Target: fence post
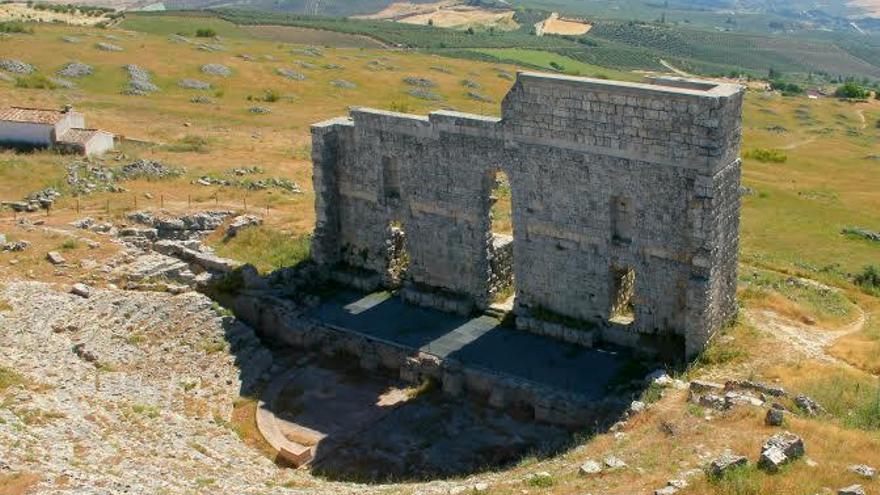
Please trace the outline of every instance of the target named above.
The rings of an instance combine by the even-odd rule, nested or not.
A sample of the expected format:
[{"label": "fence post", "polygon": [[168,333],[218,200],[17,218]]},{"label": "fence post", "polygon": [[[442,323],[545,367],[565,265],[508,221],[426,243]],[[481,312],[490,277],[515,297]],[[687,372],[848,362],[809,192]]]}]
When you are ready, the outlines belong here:
[{"label": "fence post", "polygon": [[246,214],[248,210],[247,206],[247,202],[246,197],[247,196],[243,197],[243,200],[244,210]]},{"label": "fence post", "polygon": [[109,216],[110,212],[110,201],[111,200],[107,199],[106,204],[106,212]]},{"label": "fence post", "polygon": [[160,208],[164,208],[164,195],[160,195]]},{"label": "fence post", "polygon": [[76,200],[76,213],[79,214],[80,212],[80,205],[78,197]]},{"label": "fence post", "polygon": [[134,204],[134,208],[136,211],[137,207],[137,193],[133,194]]},{"label": "fence post", "polygon": [[191,195],[188,195],[187,200],[188,198],[188,208],[191,208]]},{"label": "fence post", "polygon": [[51,203],[48,203],[46,207],[46,216],[49,217],[50,215]]}]

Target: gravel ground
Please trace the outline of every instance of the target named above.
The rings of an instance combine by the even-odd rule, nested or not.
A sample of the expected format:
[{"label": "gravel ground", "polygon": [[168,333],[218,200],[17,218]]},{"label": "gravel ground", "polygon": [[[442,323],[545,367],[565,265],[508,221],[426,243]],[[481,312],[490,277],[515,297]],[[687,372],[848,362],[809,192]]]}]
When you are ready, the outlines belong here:
[{"label": "gravel ground", "polygon": [[[209,493],[216,495],[281,494],[328,495],[416,493],[427,495],[467,493],[475,481],[437,481],[415,485],[368,485],[315,478],[308,471],[283,469],[241,441],[229,425],[233,407],[242,390],[251,394],[255,384],[278,372],[271,353],[263,347],[250,328],[231,318],[218,316],[209,298],[192,292],[174,296],[166,293],[92,289],[87,299],[38,282],[13,282],[0,289],[0,299],[11,302],[13,309],[0,312],[0,370],[15,370],[25,381],[0,390],[0,471],[36,473],[42,476],[37,494],[121,494],[159,493],[170,494]],[[479,479],[497,483],[501,478],[482,475]],[[369,444],[377,435],[364,438]]]}]

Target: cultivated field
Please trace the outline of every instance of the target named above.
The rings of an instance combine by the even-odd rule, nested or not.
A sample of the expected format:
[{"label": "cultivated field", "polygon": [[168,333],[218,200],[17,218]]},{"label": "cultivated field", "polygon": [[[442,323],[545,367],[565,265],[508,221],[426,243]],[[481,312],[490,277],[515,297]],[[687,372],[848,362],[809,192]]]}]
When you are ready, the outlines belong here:
[{"label": "cultivated field", "polygon": [[554,12],[546,19],[535,25],[536,33],[540,35],[549,34],[553,34],[571,36],[582,35],[587,33],[593,26],[584,21],[573,20],[560,17],[558,13]]},{"label": "cultivated field", "polygon": [[438,27],[454,29],[481,28],[495,28],[503,30],[513,30],[520,27],[514,18],[515,12],[511,10],[499,9],[488,9],[476,6],[466,5],[461,0],[445,0],[434,3],[417,3],[403,2],[391,4],[381,11],[371,15],[353,16],[360,19],[389,20],[408,24],[421,25],[432,25]]},{"label": "cultivated field", "polygon": [[[763,425],[764,410],[743,405],[723,412],[689,403],[684,389],[650,387],[642,399],[652,405],[616,432],[580,435],[575,445],[550,458],[529,457],[494,471],[433,482],[343,483],[280,467],[266,460],[252,423],[255,401],[235,398],[233,358],[220,349],[207,354],[190,332],[175,334],[175,326],[152,322],[148,311],[173,296],[144,297],[139,312],[113,304],[110,295],[97,299],[113,322],[134,322],[147,335],[182,349],[172,357],[132,336],[117,346],[121,355],[149,357],[120,362],[127,368],[96,370],[75,358],[65,361],[80,382],[95,386],[124,372],[153,379],[150,394],[188,397],[177,376],[152,376],[153,360],[198,358],[219,374],[199,376],[217,396],[203,402],[235,406],[232,418],[189,411],[184,397],[169,406],[134,404],[120,414],[102,394],[99,408],[88,395],[65,415],[94,434],[61,453],[46,435],[64,435],[62,377],[52,373],[41,383],[46,364],[28,358],[43,342],[26,333],[38,327],[52,352],[67,352],[71,345],[34,315],[44,303],[78,316],[89,308],[64,297],[40,295],[24,305],[16,295],[44,292],[13,284],[13,279],[45,280],[62,288],[79,279],[88,263],[117,256],[118,246],[93,233],[81,234],[103,243],[92,251],[81,241],[70,243],[57,231],[83,215],[123,222],[124,213],[137,209],[184,211],[225,208],[264,215],[267,225],[226,243],[219,234],[208,239],[224,255],[255,263],[265,272],[303,259],[303,238],[314,226],[309,124],[346,113],[353,104],[421,114],[440,107],[495,116],[517,66],[443,57],[414,51],[343,45],[348,40],[303,30],[261,30],[256,40],[251,30],[215,18],[134,16],[113,29],[35,24],[33,33],[0,37],[0,58],[14,58],[37,67],[34,75],[7,74],[10,81],[0,80],[0,105],[58,107],[70,103],[85,113],[89,124],[134,139],[102,162],[112,168],[143,157],[185,169],[181,178],[123,181],[126,191],[72,197],[65,166],[77,158],[46,152],[0,152],[0,201],[17,200],[47,186],[55,187],[64,194],[53,209],[26,215],[30,222],[44,221],[42,228],[20,227],[9,210],[0,210],[0,232],[33,243],[27,252],[0,254],[0,315],[8,315],[15,335],[0,344],[0,432],[22,431],[0,437],[4,453],[20,438],[39,440],[41,453],[65,455],[64,462],[92,466],[99,482],[130,470],[125,435],[137,436],[140,477],[152,478],[150,469],[165,462],[139,434],[147,432],[174,453],[173,472],[186,480],[168,492],[222,493],[289,493],[440,494],[481,492],[493,495],[597,493],[616,495],[650,493],[674,478],[687,477],[690,485],[678,494],[805,494],[861,483],[873,494],[880,482],[862,479],[846,468],[860,462],[880,467],[880,297],[853,280],[867,265],[880,263],[880,243],[842,232],[847,226],[880,231],[880,100],[849,102],[750,91],[745,100],[740,318],[689,369],[669,371],[680,379],[753,379],[812,396],[829,410],[811,418],[786,398],[783,405],[799,413],[788,415],[784,427],[805,438],[808,460],[800,460],[773,475],[751,466],[716,481],[701,475],[705,466],[727,448],[755,459],[762,442],[778,429]],[[544,51],[488,47],[474,53],[553,70],[552,62],[580,74],[634,80],[639,74],[594,66]],[[0,493],[63,491],[78,479],[44,478],[42,454],[22,457],[23,469],[0,473]],[[233,168],[259,167],[252,180],[283,178],[297,183],[303,192],[193,183],[199,179],[238,181]],[[128,83],[127,63],[145,68],[159,91],[141,97],[122,94]],[[68,79],[77,86],[67,90],[46,81],[71,60],[92,66],[92,75]],[[577,472],[584,462],[614,454],[628,466],[588,477]],[[62,270],[45,262],[47,250],[62,250],[71,268]],[[432,100],[403,81],[411,76],[430,80]],[[199,309],[211,338],[222,333],[204,303]],[[101,322],[95,335],[114,335],[124,326]],[[208,63],[229,68],[228,77],[201,70]],[[181,87],[184,79],[211,84],[206,90]],[[196,29],[213,29],[219,37],[196,38]],[[97,43],[112,43],[122,51],[97,50]],[[625,379],[641,379],[648,370],[634,369]],[[104,449],[97,458],[88,453],[90,445]],[[235,475],[226,477],[218,466],[230,466]]]}]

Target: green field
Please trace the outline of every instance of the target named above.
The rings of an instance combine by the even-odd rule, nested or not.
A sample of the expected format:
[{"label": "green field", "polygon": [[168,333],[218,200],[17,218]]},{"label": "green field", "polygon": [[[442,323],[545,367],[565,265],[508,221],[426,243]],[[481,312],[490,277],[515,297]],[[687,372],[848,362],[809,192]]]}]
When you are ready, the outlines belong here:
[{"label": "green field", "polygon": [[474,52],[494,58],[502,62],[512,63],[549,71],[557,71],[572,75],[577,75],[587,77],[597,77],[621,80],[640,80],[641,77],[631,72],[622,71],[585,63],[569,57],[551,52],[536,50],[528,50],[513,48],[503,49],[473,49]]}]

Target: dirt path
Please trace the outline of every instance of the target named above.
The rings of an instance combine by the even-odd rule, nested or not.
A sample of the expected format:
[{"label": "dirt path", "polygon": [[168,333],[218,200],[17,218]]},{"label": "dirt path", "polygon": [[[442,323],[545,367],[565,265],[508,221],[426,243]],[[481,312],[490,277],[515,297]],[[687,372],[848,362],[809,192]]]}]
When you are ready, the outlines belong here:
[{"label": "dirt path", "polygon": [[689,78],[696,77],[691,74],[675,67],[663,59],[659,59],[659,63],[674,73],[680,76]]},{"label": "dirt path", "polygon": [[816,141],[817,137],[812,137],[805,140],[792,143],[784,146],[779,149],[786,150],[791,150],[803,146],[810,144],[815,141]]},{"label": "dirt path", "polygon": [[837,340],[843,337],[860,331],[864,328],[867,318],[863,309],[856,304],[857,317],[853,322],[837,330],[807,325],[785,318],[774,312],[767,310],[747,310],[745,314],[749,323],[762,330],[766,331],[810,358],[851,367],[848,363],[831,355],[827,351]]}]

